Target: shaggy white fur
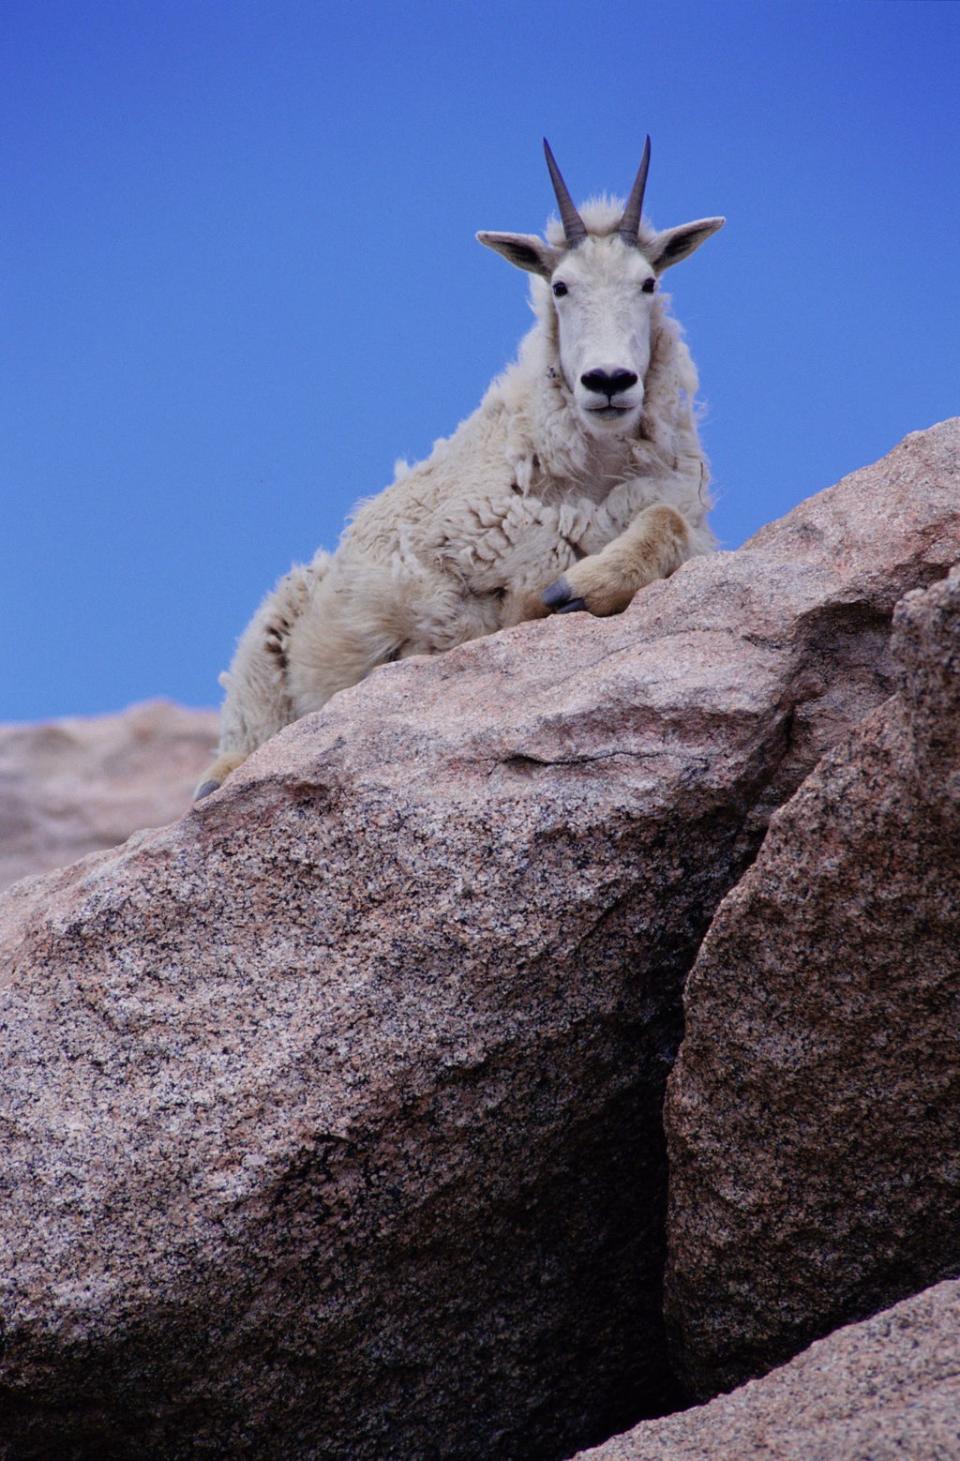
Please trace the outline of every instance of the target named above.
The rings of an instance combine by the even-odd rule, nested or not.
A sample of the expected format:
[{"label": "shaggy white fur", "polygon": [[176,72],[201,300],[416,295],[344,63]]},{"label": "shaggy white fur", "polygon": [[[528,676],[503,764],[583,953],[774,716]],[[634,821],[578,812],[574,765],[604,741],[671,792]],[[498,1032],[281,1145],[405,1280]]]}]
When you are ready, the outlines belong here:
[{"label": "shaggy white fur", "polygon": [[[218,758],[202,779],[197,795],[212,791],[250,752],[290,721],[320,708],[334,693],[361,680],[376,666],[402,657],[435,653],[559,607],[609,613],[623,609],[638,589],[714,545],[706,519],[708,474],[695,423],[696,371],[666,299],[650,280],[676,258],[657,259],[668,239],[674,256],[682,258],[722,223],[716,219],[659,234],[643,222],[634,248],[615,233],[624,204],[604,197],[580,209],[589,236],[576,251],[565,249],[563,228],[555,221],[538,245],[550,262],[532,278],[532,303],[538,321],[522,343],[517,361],[491,384],[479,408],[417,466],[400,463],[393,485],[358,506],[334,556],[320,551],[309,565],[293,567],[263,602],[240,641],[229,673],[220,678],[226,689]],[[650,360],[634,393],[642,400],[629,431],[592,429],[561,362],[562,320],[555,291],[566,260],[582,291],[593,287],[594,313],[606,330],[604,313],[636,298]],[[482,235],[500,253],[519,235]]]}]

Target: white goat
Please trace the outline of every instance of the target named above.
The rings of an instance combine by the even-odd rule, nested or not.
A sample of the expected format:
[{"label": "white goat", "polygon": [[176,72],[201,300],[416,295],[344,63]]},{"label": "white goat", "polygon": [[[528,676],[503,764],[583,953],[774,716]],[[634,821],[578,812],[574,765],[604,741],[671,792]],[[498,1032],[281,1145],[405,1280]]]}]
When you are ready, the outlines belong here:
[{"label": "white goat", "polygon": [[725,220],[709,217],[658,233],[640,218],[651,147],[648,139],[628,203],[602,198],[576,210],[547,143],[544,147],[561,217],[548,226],[547,237],[482,231],[477,239],[531,275],[536,324],[522,343],[518,360],[491,384],[479,408],[421,464],[400,474],[391,486],[359,507],[334,556],[320,551],[308,566],[294,566],[262,604],[238,644],[230,672],[220,678],[226,689],[218,757],[202,778],[196,796],[211,793],[254,749],[291,721],[320,708],[334,693],[361,680],[375,667],[403,657],[432,653],[550,612],[618,613],[639,589],[712,546],[706,467],[692,412],[697,376],[680,331],[657,288],[662,271],[695,251]]}]

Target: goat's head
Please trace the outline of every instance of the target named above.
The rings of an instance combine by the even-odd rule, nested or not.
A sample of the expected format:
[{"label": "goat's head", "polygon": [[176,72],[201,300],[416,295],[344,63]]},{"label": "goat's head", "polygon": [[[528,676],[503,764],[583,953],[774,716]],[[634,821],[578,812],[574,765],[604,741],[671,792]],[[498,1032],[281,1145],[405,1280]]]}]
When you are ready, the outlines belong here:
[{"label": "goat's head", "polygon": [[723,218],[705,218],[657,233],[641,220],[642,208],[650,155],[649,136],[633,188],[624,210],[589,228],[573,203],[547,141],[543,142],[558,205],[563,232],[550,241],[526,234],[480,232],[478,240],[503,255],[511,263],[544,279],[550,290],[550,307],[556,326],[560,367],[584,426],[596,436],[627,435],[637,428],[643,405],[645,376],[650,362],[654,297],[662,271],[688,256],[725,223]]}]

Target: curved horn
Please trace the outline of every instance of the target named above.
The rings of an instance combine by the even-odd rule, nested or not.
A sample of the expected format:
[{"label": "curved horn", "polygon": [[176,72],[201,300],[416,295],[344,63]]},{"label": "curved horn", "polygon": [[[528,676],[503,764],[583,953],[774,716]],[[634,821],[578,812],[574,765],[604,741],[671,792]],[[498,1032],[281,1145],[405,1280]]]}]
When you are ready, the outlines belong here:
[{"label": "curved horn", "polygon": [[573,249],[587,237],[587,230],[572,200],[558,167],[548,142],[544,137],[543,142],[546,159],[558,205],[561,220],[568,245]]},{"label": "curved horn", "polygon": [[624,213],[618,226],[618,233],[627,244],[637,245],[644,195],[650,160],[651,144],[649,134],[646,138],[640,165]]}]

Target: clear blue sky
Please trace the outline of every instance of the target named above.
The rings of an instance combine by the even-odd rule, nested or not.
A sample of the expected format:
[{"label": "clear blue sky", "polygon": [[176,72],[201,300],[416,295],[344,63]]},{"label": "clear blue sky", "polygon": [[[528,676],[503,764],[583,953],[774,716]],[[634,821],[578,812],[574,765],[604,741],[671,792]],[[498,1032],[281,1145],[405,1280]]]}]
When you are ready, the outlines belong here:
[{"label": "clear blue sky", "polygon": [[289,563],[335,541],[350,504],[388,483],[396,457],[418,458],[472,410],[528,325],[525,278],[473,241],[477,228],[540,231],[553,203],[539,142],[549,136],[575,197],[629,187],[647,130],[654,140],[647,208],[660,227],[720,212],[729,225],[670,277],[674,302],[701,371],[706,441],[720,498],[714,524],[727,547],[916,429],[960,411],[960,4],[907,0],[647,2],[643,0],[417,0],[339,4],[293,0],[4,0],[0,8],[0,137],[4,215],[0,245],[0,612],[0,720],[100,712],[160,693],[196,705],[218,702],[217,676],[256,603]]}]

